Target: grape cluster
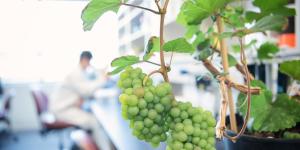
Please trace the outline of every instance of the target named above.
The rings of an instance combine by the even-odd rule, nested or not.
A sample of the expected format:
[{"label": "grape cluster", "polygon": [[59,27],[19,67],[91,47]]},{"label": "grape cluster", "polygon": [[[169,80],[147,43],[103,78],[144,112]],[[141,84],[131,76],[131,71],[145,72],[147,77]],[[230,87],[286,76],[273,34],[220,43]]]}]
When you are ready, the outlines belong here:
[{"label": "grape cluster", "polygon": [[295,133],[286,131],[285,133],[284,131],[283,138],[286,139],[300,139],[300,133]]},{"label": "grape cluster", "polygon": [[130,121],[130,127],[133,129],[132,134],[141,140],[145,140],[155,147],[159,145],[162,142],[167,141],[167,148],[171,150],[180,150],[184,149],[189,150],[214,150],[215,139],[214,136],[215,132],[214,127],[216,123],[210,112],[202,110],[201,108],[192,107],[192,104],[188,102],[186,103],[175,101],[172,91],[172,86],[168,83],[164,82],[155,86],[153,84],[151,78],[146,78],[146,74],[144,74],[140,68],[127,67],[120,75],[120,80],[118,81],[118,85],[122,90],[122,94],[118,97],[121,103],[122,117]]},{"label": "grape cluster", "polygon": [[168,149],[177,150],[183,150],[181,149],[190,150],[215,150],[215,128],[216,122],[212,115],[209,111],[205,111],[200,108],[191,107],[193,105],[189,102],[178,102],[174,101],[171,109],[170,114],[167,120],[170,130],[170,135],[167,142],[168,146]]},{"label": "grape cluster", "polygon": [[165,119],[167,114],[171,107],[171,102],[173,98],[171,92],[172,90],[170,84],[166,83],[162,83],[156,86],[153,86],[151,78],[147,79],[145,85],[143,85],[143,81],[146,75],[147,74],[142,73],[142,70],[139,68],[134,69],[129,67],[124,70],[120,75],[120,79],[117,85],[122,89],[122,93],[119,98],[119,99],[122,104],[122,114],[123,118],[130,120],[130,127],[133,128],[133,135],[137,136],[139,140],[144,140],[150,143],[154,146],[158,146],[160,142],[166,141],[167,137],[167,132],[168,130]]}]

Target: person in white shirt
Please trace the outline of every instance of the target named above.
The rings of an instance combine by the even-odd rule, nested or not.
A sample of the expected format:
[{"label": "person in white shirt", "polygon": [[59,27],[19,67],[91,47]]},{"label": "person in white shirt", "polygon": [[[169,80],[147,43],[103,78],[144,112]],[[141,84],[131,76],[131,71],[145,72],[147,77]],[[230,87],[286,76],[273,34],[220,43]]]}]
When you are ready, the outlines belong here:
[{"label": "person in white shirt", "polygon": [[101,126],[93,115],[81,109],[80,107],[83,102],[83,100],[87,98],[92,97],[94,92],[105,83],[104,76],[99,76],[92,80],[89,75],[90,61],[92,58],[92,54],[88,51],[83,51],[80,56],[80,60],[79,65],[75,70],[66,77],[59,89],[54,92],[50,99],[50,107],[49,105],[50,112],[52,112],[58,120],[61,120],[78,126],[84,129],[91,130],[93,138],[98,147],[102,150],[110,150],[110,144],[108,139]]}]

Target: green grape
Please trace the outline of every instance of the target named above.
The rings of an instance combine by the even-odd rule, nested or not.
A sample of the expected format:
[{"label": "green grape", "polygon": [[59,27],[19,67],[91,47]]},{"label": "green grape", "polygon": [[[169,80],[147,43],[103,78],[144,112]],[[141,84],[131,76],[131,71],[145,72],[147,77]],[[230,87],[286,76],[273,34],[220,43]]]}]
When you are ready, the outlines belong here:
[{"label": "green grape", "polygon": [[200,136],[201,130],[198,128],[194,128],[193,136],[196,137]]},{"label": "green grape", "polygon": [[178,117],[180,114],[180,109],[176,108],[172,108],[170,112],[170,115],[173,117]]},{"label": "green grape", "polygon": [[155,135],[151,140],[151,142],[155,143],[159,143],[161,138],[159,135]]},{"label": "green grape", "polygon": [[195,114],[197,115],[194,115],[192,119],[194,121],[192,122],[199,123],[202,121],[202,116],[199,114]]},{"label": "green grape", "polygon": [[175,118],[174,121],[176,123],[178,123],[182,121],[182,119],[180,118]]},{"label": "green grape", "polygon": [[153,125],[153,121],[150,119],[149,118],[145,118],[144,121],[144,125],[147,127],[151,127]]},{"label": "green grape", "polygon": [[135,130],[139,130],[139,131],[143,129],[144,127],[143,121],[136,121],[134,124],[134,128]]},{"label": "green grape", "polygon": [[167,140],[167,136],[164,132],[162,135],[161,133],[160,140],[161,141],[166,141]]},{"label": "green grape", "polygon": [[193,137],[192,140],[193,145],[194,144],[198,144],[200,142],[200,138],[198,137]]},{"label": "green grape", "polygon": [[128,98],[128,95],[126,94],[121,94],[119,97],[119,101],[123,104],[127,104],[127,102],[126,102]]},{"label": "green grape", "polygon": [[194,131],[194,127],[191,125],[186,125],[184,128],[184,132],[188,135],[192,135]]},{"label": "green grape", "polygon": [[127,79],[129,77],[129,73],[127,72],[122,72],[120,75],[120,79],[123,80]]},{"label": "green grape", "polygon": [[158,115],[156,111],[152,109],[150,110],[149,110],[148,114],[148,118],[152,119],[156,119],[154,118]]},{"label": "green grape", "polygon": [[144,92],[145,94],[144,89],[145,88],[140,87],[139,88],[135,88],[133,91],[133,94],[137,96],[139,98],[145,97],[144,96]]},{"label": "green grape", "polygon": [[184,129],[184,125],[181,123],[176,123],[175,126],[175,131],[182,131]]},{"label": "green grape", "polygon": [[200,127],[201,125],[201,129],[207,129],[208,125],[207,122],[201,122]]},{"label": "green grape", "polygon": [[121,84],[123,88],[130,88],[132,84],[132,80],[130,78],[126,78],[128,79],[123,80]]},{"label": "green grape", "polygon": [[153,94],[150,92],[146,92],[144,96],[144,99],[148,102],[152,102],[154,98]]},{"label": "green grape", "polygon": [[188,110],[187,111],[190,116],[194,116],[197,112],[195,108],[188,108]]},{"label": "green grape", "polygon": [[154,105],[156,106],[154,107],[157,112],[160,113],[164,111],[164,106],[163,105],[158,103],[159,104]]},{"label": "green grape", "polygon": [[181,142],[185,142],[188,138],[187,134],[184,132],[181,131],[177,133],[177,140],[179,140]]},{"label": "green grape", "polygon": [[154,103],[156,104],[159,103],[160,99],[159,97],[155,96],[153,102]]},{"label": "green grape", "polygon": [[137,115],[139,111],[138,107],[129,107],[128,110],[128,114],[132,116],[133,116]]},{"label": "green grape", "polygon": [[209,136],[214,136],[215,134],[215,128],[213,127],[209,127],[207,130]]},{"label": "green grape", "polygon": [[133,89],[132,88],[129,88],[125,89],[124,93],[128,95],[132,95],[133,93]]},{"label": "green grape", "polygon": [[160,97],[161,97],[165,96],[168,92],[163,86],[159,85],[155,88],[155,92],[157,96],[158,95]]},{"label": "green grape", "polygon": [[161,115],[157,115],[154,120],[155,123],[159,123],[163,120],[162,119]]},{"label": "green grape", "polygon": [[183,124],[186,125],[192,125],[192,121],[189,119],[184,119]]},{"label": "green grape", "polygon": [[150,132],[154,134],[156,134],[160,132],[161,130],[159,126],[155,124],[150,128]]},{"label": "green grape", "polygon": [[201,148],[205,148],[207,145],[207,144],[206,140],[202,139],[201,139],[199,143],[199,145]]},{"label": "green grape", "polygon": [[160,103],[166,106],[170,105],[171,104],[171,100],[170,96],[164,96],[164,97],[160,99]]},{"label": "green grape", "polygon": [[175,141],[173,144],[172,148],[175,150],[182,150],[183,146],[183,143],[179,142],[180,141]]},{"label": "green grape", "polygon": [[148,115],[148,109],[143,109],[140,111],[140,115],[143,117],[149,116]]},{"label": "green grape", "polygon": [[136,106],[138,103],[138,97],[134,95],[130,95],[128,98],[128,105],[131,106]]},{"label": "green grape", "polygon": [[200,132],[200,137],[201,139],[205,139],[208,138],[208,132],[207,132],[204,130],[202,130],[201,134]]},{"label": "green grape", "polygon": [[215,145],[215,138],[211,137],[210,136],[207,140],[208,144],[213,145]]},{"label": "green grape", "polygon": [[138,102],[138,107],[141,109],[143,109],[147,107],[147,103],[144,99],[140,99]]},{"label": "green grape", "polygon": [[183,119],[187,119],[188,117],[188,113],[186,111],[182,111],[180,115],[181,118]]},{"label": "green grape", "polygon": [[185,149],[189,150],[193,150],[193,144],[189,143],[185,143],[184,146]]}]

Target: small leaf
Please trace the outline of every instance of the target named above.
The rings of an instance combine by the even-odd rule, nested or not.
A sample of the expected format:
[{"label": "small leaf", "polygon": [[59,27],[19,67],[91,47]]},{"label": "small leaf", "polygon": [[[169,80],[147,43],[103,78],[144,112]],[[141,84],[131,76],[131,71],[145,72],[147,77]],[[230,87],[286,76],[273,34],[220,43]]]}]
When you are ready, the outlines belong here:
[{"label": "small leaf", "polygon": [[250,31],[255,32],[274,31],[280,31],[284,28],[282,27],[288,23],[288,21],[285,17],[276,15],[277,16],[266,16],[257,21],[253,27],[249,29]]},{"label": "small leaf", "polygon": [[177,39],[166,42],[163,46],[163,50],[167,52],[171,52],[171,51],[179,53],[192,53],[194,50],[193,46],[189,43],[187,42],[185,38],[177,38]]},{"label": "small leaf", "polygon": [[228,54],[228,57],[229,67],[235,66],[237,63],[237,61],[235,57],[234,57],[230,54]]},{"label": "small leaf", "polygon": [[193,55],[194,57],[194,59],[198,60],[202,60],[206,59],[213,54],[213,52],[211,48],[210,47],[210,41],[211,40],[207,39],[198,44],[197,48],[197,52],[196,50]]},{"label": "small leaf", "polygon": [[296,80],[300,81],[300,60],[294,60],[290,61],[286,61],[280,64],[280,72],[281,72],[288,75],[289,76]]},{"label": "small leaf", "polygon": [[[227,3],[231,1],[232,0],[211,0],[207,1],[201,0],[186,0],[181,7],[179,15],[180,17],[180,22],[185,24],[192,25],[192,24],[196,25],[202,22],[202,20],[208,17],[218,10],[220,8],[224,7]],[[178,17],[177,20],[179,20]]]},{"label": "small leaf", "polygon": [[258,52],[258,58],[261,59],[268,59],[273,58],[275,54],[279,51],[279,49],[276,45],[272,43],[267,42],[263,44],[259,47]]},{"label": "small leaf", "polygon": [[[247,49],[251,47],[253,45],[257,43],[257,40],[256,39],[252,39],[249,43],[244,46],[245,49]],[[233,52],[238,53],[240,52],[240,45],[238,44],[234,45],[232,45],[232,48]]]},{"label": "small leaf", "polygon": [[149,40],[147,44],[147,48],[143,57],[143,60],[149,60],[150,58],[153,54],[153,52],[159,51],[160,47],[160,42],[158,37],[154,36],[152,36]]},{"label": "small leaf", "polygon": [[140,62],[139,57],[131,55],[126,55],[128,56],[122,56],[115,59],[111,62],[111,66],[116,68],[111,72],[109,74],[111,75],[119,73],[121,71],[127,67]]},{"label": "small leaf", "polygon": [[96,21],[106,12],[108,11],[112,11],[116,13],[118,12],[120,5],[121,0],[91,0],[82,12],[81,18],[83,22],[83,27],[84,31],[91,30]]},{"label": "small leaf", "polygon": [[205,34],[203,32],[199,31],[196,35],[196,37],[192,43],[193,47],[197,47],[199,44],[200,43],[204,41],[205,39]]},{"label": "small leaf", "polygon": [[246,17],[248,21],[258,20],[265,16],[272,15],[270,14],[283,16],[287,17],[290,16],[294,16],[296,13],[295,9],[291,8],[288,8],[287,6],[289,2],[289,0],[254,0],[253,3],[253,5],[259,7],[260,11],[260,13],[254,12],[252,11],[246,12]]}]

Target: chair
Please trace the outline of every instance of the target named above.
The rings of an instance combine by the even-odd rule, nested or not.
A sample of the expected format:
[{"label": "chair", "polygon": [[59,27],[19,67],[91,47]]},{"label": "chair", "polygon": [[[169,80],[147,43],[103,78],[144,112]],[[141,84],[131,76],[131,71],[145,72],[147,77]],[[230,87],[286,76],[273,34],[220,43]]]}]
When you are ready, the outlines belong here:
[{"label": "chair", "polygon": [[8,115],[10,108],[10,104],[12,97],[12,95],[10,94],[4,94],[3,97],[3,108],[0,108],[0,123],[1,121],[6,123],[10,129],[10,121]]},{"label": "chair", "polygon": [[31,91],[33,97],[35,102],[38,116],[42,126],[41,132],[40,130],[41,135],[45,135],[49,133],[50,132],[58,132],[59,144],[59,150],[63,150],[64,148],[63,135],[64,131],[66,131],[69,129],[76,128],[76,126],[72,124],[62,121],[54,119],[56,118],[48,112],[48,98],[46,94],[42,91],[38,89],[36,89]]}]

